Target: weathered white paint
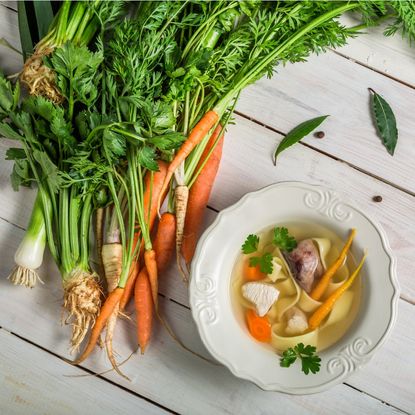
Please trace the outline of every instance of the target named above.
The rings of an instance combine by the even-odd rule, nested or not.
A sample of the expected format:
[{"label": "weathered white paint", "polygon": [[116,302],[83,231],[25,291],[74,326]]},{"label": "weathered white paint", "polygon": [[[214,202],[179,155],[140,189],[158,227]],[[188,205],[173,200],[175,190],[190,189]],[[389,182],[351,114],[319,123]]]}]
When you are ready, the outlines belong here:
[{"label": "weathered white paint", "polygon": [[[145,356],[134,355],[121,369],[133,380],[130,384],[114,374],[107,375],[111,380],[169,408],[182,413],[219,413],[233,410],[233,405],[237,405],[242,413],[256,412],[256,407],[261,408],[267,413],[277,401],[281,401],[284,409],[296,413],[305,413],[304,405],[312,413],[327,413],[336,410],[336,399],[344,399],[344,414],[353,411],[371,411],[372,402],[367,401],[362,408],[360,399],[366,396],[346,386],[337,387],[323,394],[304,397],[289,397],[285,395],[262,392],[247,382],[236,379],[224,368],[214,366],[180,348],[158,324],[151,344]],[[0,219],[0,245],[2,249],[0,256],[0,326],[62,356],[67,357],[69,329],[60,327],[62,292],[57,271],[48,258],[41,272],[45,285],[39,285],[32,290],[13,286],[4,279],[11,266],[12,255],[22,235],[23,231]],[[396,350],[396,341],[389,340],[379,352],[376,358],[389,363],[381,365],[370,363],[348,383],[354,386],[358,384],[359,389],[374,391],[373,396],[407,411],[414,409],[411,397],[411,390],[415,377],[412,368],[415,362],[412,351],[415,346],[415,340],[411,334],[415,329],[413,315],[415,307],[401,300],[401,308],[407,317],[399,316],[394,338],[399,340],[399,354]],[[178,336],[193,350],[205,357],[209,356],[200,340],[188,309],[160,297],[162,311]],[[135,330],[133,321],[119,321],[114,346],[122,361],[135,349]],[[98,349],[84,365],[99,374],[110,367],[104,352]],[[183,296],[186,290],[177,272],[169,272],[176,282],[167,289],[163,286],[160,291],[166,297],[176,299]],[[359,378],[362,372],[370,380],[366,383]],[[69,365],[64,374],[73,373]],[[404,384],[399,383],[400,378],[408,379]],[[376,386],[371,381],[372,377],[376,379]],[[349,399],[349,407],[345,406]]]},{"label": "weathered white paint", "polygon": [[[319,142],[309,138],[309,144],[349,163],[413,192],[414,150],[411,134],[414,128],[412,113],[414,91],[331,52],[304,64],[285,69],[272,81],[263,81],[246,92],[239,107],[240,111],[281,131],[287,131],[297,123],[327,110],[336,116],[323,127],[328,138]],[[121,368],[133,379],[130,384],[111,372],[105,377],[176,412],[197,414],[214,413],[345,413],[402,413],[383,401],[410,413],[415,411],[412,386],[414,382],[414,306],[402,300],[397,325],[392,337],[368,365],[348,382],[364,393],[342,384],[322,394],[304,397],[262,392],[253,385],[235,378],[225,368],[214,366],[183,350],[158,326],[145,357],[135,355]],[[398,260],[398,273],[402,288],[402,298],[415,301],[415,285],[411,276],[415,230],[412,225],[415,211],[414,197],[331,158],[300,145],[283,153],[276,168],[270,163],[272,151],[282,136],[237,116],[237,125],[231,127],[226,140],[223,161],[210,204],[214,209],[221,209],[233,203],[246,192],[280,180],[304,180],[340,189],[380,222],[386,230]],[[12,286],[4,279],[12,266],[13,254],[23,234],[20,228],[26,226],[34,195],[32,191],[13,192],[8,182],[11,163],[2,161],[0,165],[0,326],[66,358],[69,329],[60,327],[60,306],[62,294],[58,273],[48,258],[41,272],[46,284],[30,290]],[[20,396],[24,401],[16,402],[16,387],[0,387],[0,408],[8,413],[22,413],[26,401],[30,403],[30,413],[38,413],[42,396],[36,388],[41,385],[49,390],[48,413],[65,413],[62,406],[75,413],[80,401],[89,413],[94,414],[94,408],[88,409],[90,396],[98,401],[95,410],[130,414],[132,406],[146,413],[161,413],[160,409],[101,380],[94,378],[68,378],[63,375],[79,374],[80,370],[20,339],[0,331],[0,377],[11,372],[25,375],[30,389]],[[413,55],[400,40],[390,43],[377,35],[358,38],[340,52],[378,70],[412,83]],[[372,86],[385,95],[396,111],[401,135],[395,159],[388,156],[368,123],[367,86]],[[176,303],[161,299],[162,310],[175,331],[192,350],[207,356],[188,310]],[[179,303],[188,304],[186,289],[172,264],[168,272],[160,278],[160,292]],[[133,322],[122,321],[117,328],[114,348],[123,358],[130,354],[135,344],[135,331]],[[0,34],[15,46],[19,46],[16,13],[0,5]],[[20,57],[4,47],[0,52],[0,66],[10,73],[18,71],[22,65]],[[98,350],[84,365],[92,370],[100,373],[110,366],[103,352]],[[383,196],[383,202],[375,205],[370,198],[377,193]],[[217,214],[208,210],[205,225],[211,222]],[[9,144],[1,141],[0,159]],[[16,8],[15,2],[9,2],[8,7]]]},{"label": "weathered white paint", "polygon": [[[412,108],[415,104],[415,90],[389,79],[382,75],[329,51],[323,55],[309,57],[308,62],[291,65],[279,69],[278,73],[271,79],[264,78],[244,91],[237,106],[237,110],[250,117],[285,133],[307,119],[329,114],[330,116],[320,128],[326,133],[325,139],[317,139],[311,136],[303,140],[308,144],[352,165],[410,191],[415,193],[415,183],[412,179],[415,175],[415,147],[413,143],[415,124]],[[396,116],[399,134],[399,140],[393,157],[388,154],[377,135],[373,122],[369,106],[369,86],[380,94],[390,103]]]},{"label": "weathered white paint", "polygon": [[[383,36],[383,33],[388,23],[384,23],[379,26],[365,29],[364,33],[349,41],[347,45],[337,50],[339,53],[362,64],[415,87],[415,79],[413,69],[415,62],[415,52],[406,39],[402,39],[400,34],[390,37]],[[344,24],[351,26],[359,24],[357,18],[352,14],[346,14],[341,19]]]},{"label": "weathered white paint", "polygon": [[103,414],[112,413],[129,415],[133,413],[144,414],[163,414],[170,413],[157,406],[145,400],[111,384],[78,368],[71,368],[71,374],[76,377],[64,376],[68,371],[68,364],[59,358],[33,346],[4,330],[0,328],[0,409],[3,414],[12,415],[30,414],[35,415],[44,415]]}]

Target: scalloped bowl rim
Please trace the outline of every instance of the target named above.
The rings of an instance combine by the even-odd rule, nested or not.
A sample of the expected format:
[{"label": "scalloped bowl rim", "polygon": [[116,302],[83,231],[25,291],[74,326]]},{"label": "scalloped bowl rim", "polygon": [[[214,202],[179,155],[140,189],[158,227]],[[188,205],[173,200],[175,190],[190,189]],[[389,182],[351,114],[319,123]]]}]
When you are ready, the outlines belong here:
[{"label": "scalloped bowl rim", "polygon": [[[397,317],[397,307],[400,289],[396,274],[396,258],[392,252],[384,230],[377,221],[370,217],[346,197],[338,192],[320,185],[294,181],[288,181],[273,184],[246,194],[240,198],[237,202],[221,211],[210,226],[205,230],[198,243],[191,268],[191,276],[189,290],[189,299],[193,318],[196,323],[199,334],[206,348],[215,359],[226,366],[235,376],[252,382],[264,390],[282,392],[292,394],[308,394],[321,392],[343,381],[353,373],[360,369],[362,365],[368,362],[390,334]],[[390,298],[390,307],[389,320],[383,333],[373,344],[370,352],[364,355],[364,361],[356,366],[352,366],[350,370],[323,383],[317,385],[288,387],[278,382],[273,383],[265,382],[260,378],[237,367],[236,363],[231,361],[220,352],[220,347],[214,345],[208,337],[208,330],[196,311],[195,274],[202,259],[203,248],[213,233],[228,216],[242,207],[249,199],[261,197],[264,193],[276,191],[285,187],[298,189],[330,192],[338,196],[342,204],[348,207],[362,216],[375,228],[380,238],[383,251],[389,259],[389,280],[394,292]]]}]

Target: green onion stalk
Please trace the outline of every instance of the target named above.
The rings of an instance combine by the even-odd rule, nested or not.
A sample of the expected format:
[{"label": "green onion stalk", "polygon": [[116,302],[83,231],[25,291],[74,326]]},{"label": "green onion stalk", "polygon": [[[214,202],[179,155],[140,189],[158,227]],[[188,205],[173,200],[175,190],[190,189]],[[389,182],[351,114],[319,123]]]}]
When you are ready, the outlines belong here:
[{"label": "green onion stalk", "polygon": [[43,207],[39,191],[38,193],[33,208],[28,227],[24,237],[19,246],[15,254],[14,259],[16,264],[8,278],[15,285],[22,285],[32,289],[38,280],[42,282],[36,270],[42,265],[44,252],[46,244],[46,227],[44,217]]},{"label": "green onion stalk", "polygon": [[33,53],[26,61],[20,76],[21,81],[26,84],[31,95],[40,95],[45,97],[56,103],[61,103],[64,99],[56,85],[56,77],[54,72],[48,66],[44,64],[44,57],[49,56],[56,48],[61,46],[67,42],[71,42],[78,46],[88,45],[100,27],[100,21],[97,16],[97,11],[103,2],[101,0],[89,2],[80,1],[74,2],[69,0],[65,0],[53,20],[47,34],[36,46]]}]

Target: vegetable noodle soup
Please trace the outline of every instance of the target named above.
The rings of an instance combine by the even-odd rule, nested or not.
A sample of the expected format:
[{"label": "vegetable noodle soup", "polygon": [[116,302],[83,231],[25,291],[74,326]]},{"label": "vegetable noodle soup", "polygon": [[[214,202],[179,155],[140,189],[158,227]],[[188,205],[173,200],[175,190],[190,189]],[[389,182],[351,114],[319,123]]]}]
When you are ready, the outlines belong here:
[{"label": "vegetable noodle soup", "polygon": [[233,305],[243,320],[251,336],[256,340],[268,344],[280,353],[300,343],[316,347],[318,351],[324,350],[339,340],[349,328],[357,314],[361,295],[361,283],[359,272],[365,256],[358,267],[349,250],[356,231],[352,229],[344,240],[330,230],[317,224],[290,222],[271,227],[254,235],[249,235],[242,246],[242,252],[238,257],[234,266],[231,285]]}]

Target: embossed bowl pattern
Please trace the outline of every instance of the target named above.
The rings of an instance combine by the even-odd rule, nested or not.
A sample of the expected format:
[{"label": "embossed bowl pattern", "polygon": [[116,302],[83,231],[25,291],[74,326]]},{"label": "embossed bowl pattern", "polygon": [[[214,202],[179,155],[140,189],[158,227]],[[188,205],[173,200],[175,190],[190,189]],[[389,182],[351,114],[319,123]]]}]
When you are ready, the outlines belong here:
[{"label": "embossed bowl pattern", "polygon": [[[384,231],[376,222],[338,192],[318,186],[295,182],[285,182],[269,186],[244,196],[237,203],[222,211],[200,239],[192,265],[190,287],[190,302],[193,316],[204,344],[212,355],[231,370],[234,375],[253,382],[263,389],[298,394],[321,392],[338,383],[342,382],[371,358],[390,332],[396,318],[399,288],[396,276],[396,261],[391,251]],[[232,269],[243,241],[248,234],[256,232],[273,224],[296,220],[318,223],[343,236],[353,227],[358,228],[358,236],[354,243],[354,249],[360,250],[367,249],[369,254],[364,267],[365,276],[360,309],[355,321],[344,336],[334,345],[320,353],[322,364],[319,374],[306,376],[297,368],[286,369],[279,366],[279,359],[275,352],[252,340],[232,305],[230,287]]]}]

